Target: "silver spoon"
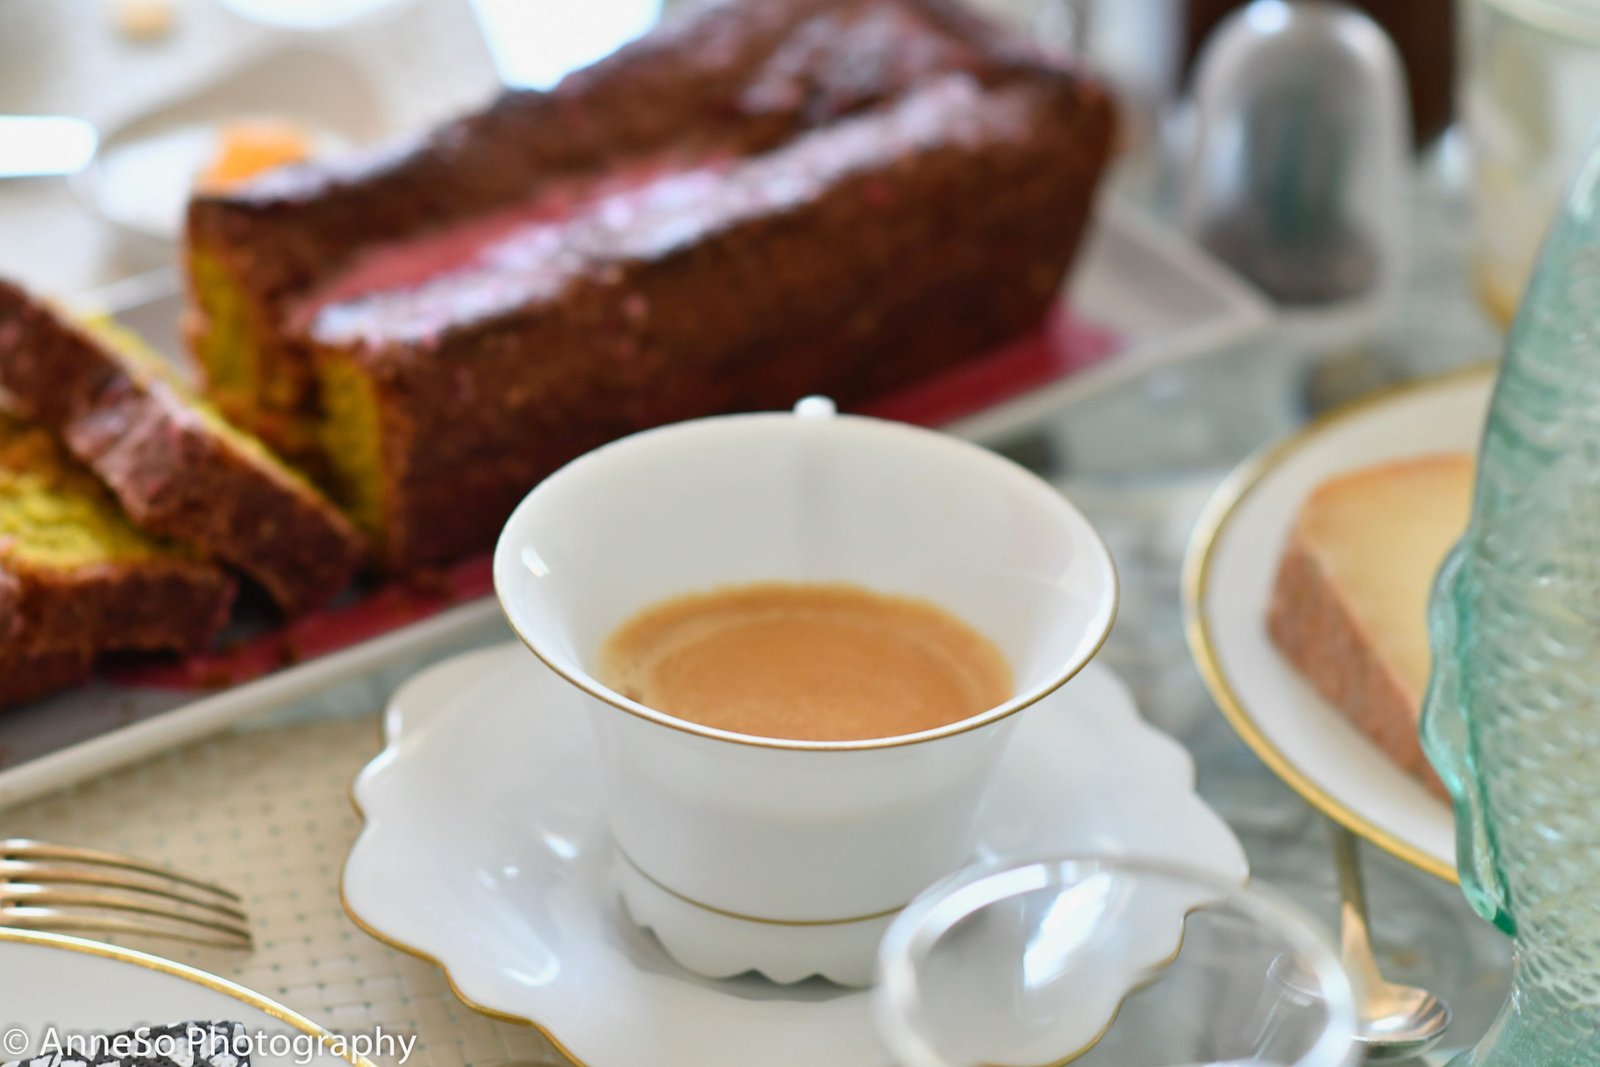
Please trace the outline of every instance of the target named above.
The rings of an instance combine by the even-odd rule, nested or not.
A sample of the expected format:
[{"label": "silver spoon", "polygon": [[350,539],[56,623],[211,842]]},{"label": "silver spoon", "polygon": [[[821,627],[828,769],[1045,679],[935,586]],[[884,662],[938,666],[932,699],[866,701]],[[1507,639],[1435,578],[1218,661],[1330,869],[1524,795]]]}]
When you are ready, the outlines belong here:
[{"label": "silver spoon", "polygon": [[1358,1027],[1356,1037],[1369,1063],[1391,1062],[1421,1055],[1438,1042],[1451,1021],[1451,1013],[1447,1004],[1435,994],[1422,988],[1391,983],[1384,979],[1378,967],[1369,934],[1366,903],[1355,836],[1342,826],[1335,826],[1333,845],[1341,895],[1340,936],[1342,961],[1357,998]]}]

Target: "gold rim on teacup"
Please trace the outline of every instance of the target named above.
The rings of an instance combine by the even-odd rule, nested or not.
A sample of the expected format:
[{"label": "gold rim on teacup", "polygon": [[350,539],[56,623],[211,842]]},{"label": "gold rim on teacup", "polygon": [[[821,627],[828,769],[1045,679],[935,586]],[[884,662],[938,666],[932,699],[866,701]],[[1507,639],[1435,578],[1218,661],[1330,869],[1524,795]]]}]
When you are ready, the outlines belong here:
[{"label": "gold rim on teacup", "polygon": [[[507,623],[524,646],[555,674],[596,700],[635,717],[686,734],[751,747],[797,751],[869,751],[911,746],[955,736],[1001,721],[1055,693],[1087,666],[1105,645],[1120,610],[1120,581],[1115,560],[1098,531],[1085,519],[1082,530],[1105,561],[1110,607],[1092,644],[1051,673],[1049,679],[1040,686],[978,714],[941,727],[915,733],[844,741],[823,741],[776,738],[727,731],[680,718],[632,700],[601,683],[590,674],[567,669],[540,648],[519,625],[497,584],[497,599]],[[1084,519],[1058,489],[1039,475],[1006,458],[951,435],[907,424],[850,415],[831,415],[827,417],[877,423],[897,431],[930,435],[972,449],[993,466],[998,476],[1022,481],[1031,491],[1045,495]],[[675,430],[686,423],[676,423],[638,433],[588,454],[595,455],[619,444]],[[691,421],[700,423],[783,417],[780,412],[716,416]],[[803,412],[804,400],[794,410]],[[583,463],[587,456],[572,462]]]}]

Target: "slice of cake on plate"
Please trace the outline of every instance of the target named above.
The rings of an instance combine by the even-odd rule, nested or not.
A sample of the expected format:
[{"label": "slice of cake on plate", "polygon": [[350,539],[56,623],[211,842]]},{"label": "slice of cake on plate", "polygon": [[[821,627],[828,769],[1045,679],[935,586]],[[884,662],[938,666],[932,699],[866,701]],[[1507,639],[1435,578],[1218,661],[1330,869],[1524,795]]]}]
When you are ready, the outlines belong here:
[{"label": "slice of cake on plate", "polygon": [[93,329],[70,321],[14,285],[0,281],[0,407],[52,430],[77,459],[94,471],[138,527],[184,543],[235,567],[259,582],[289,615],[317,606],[346,587],[361,561],[364,544],[352,525],[309,482],[273,457],[261,443],[230,426],[191,395],[159,357],[108,327]]},{"label": "slice of cake on plate", "polygon": [[1311,683],[1392,760],[1442,798],[1446,795],[1422,752],[1417,727],[1431,663],[1426,617],[1433,577],[1450,549],[1465,531],[1470,511],[1474,469],[1470,455],[1442,454],[1399,460],[1342,474],[1320,485],[1302,506],[1278,572],[1268,619],[1269,634],[1282,652]]}]

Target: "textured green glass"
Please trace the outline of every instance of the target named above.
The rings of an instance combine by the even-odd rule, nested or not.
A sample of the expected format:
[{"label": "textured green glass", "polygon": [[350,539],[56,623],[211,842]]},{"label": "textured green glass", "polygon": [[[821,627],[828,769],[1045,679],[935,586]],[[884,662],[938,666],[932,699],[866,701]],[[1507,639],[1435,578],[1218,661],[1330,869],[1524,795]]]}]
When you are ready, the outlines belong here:
[{"label": "textured green glass", "polygon": [[1438,576],[1429,618],[1435,667],[1423,719],[1424,747],[1455,801],[1460,879],[1472,907],[1516,939],[1514,992],[1488,1036],[1452,1067],[1600,1067],[1600,151],[1597,144],[1582,167],[1547,241],[1513,327],[1482,444],[1471,525]]}]

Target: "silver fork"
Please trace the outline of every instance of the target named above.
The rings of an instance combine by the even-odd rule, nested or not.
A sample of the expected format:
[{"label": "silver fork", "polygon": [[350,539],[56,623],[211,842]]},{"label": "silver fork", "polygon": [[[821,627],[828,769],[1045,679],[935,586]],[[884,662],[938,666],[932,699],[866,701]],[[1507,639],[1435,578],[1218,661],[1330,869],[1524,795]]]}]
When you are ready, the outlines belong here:
[{"label": "silver fork", "polygon": [[233,892],[127,856],[24,839],[0,839],[0,927],[94,935],[120,933],[178,940],[212,947],[248,949],[253,946],[246,913],[240,908],[241,899]]}]

